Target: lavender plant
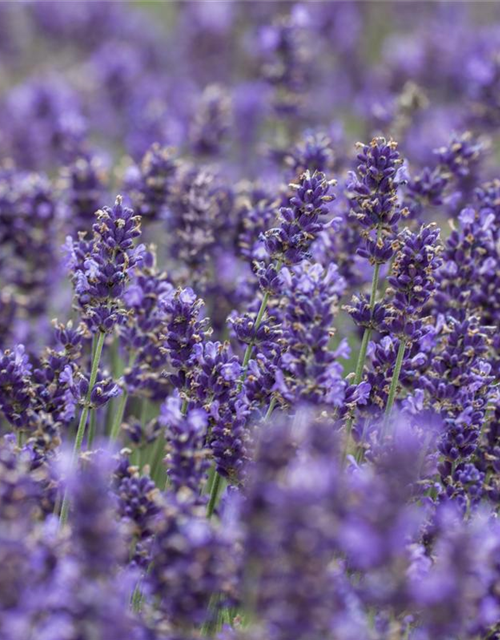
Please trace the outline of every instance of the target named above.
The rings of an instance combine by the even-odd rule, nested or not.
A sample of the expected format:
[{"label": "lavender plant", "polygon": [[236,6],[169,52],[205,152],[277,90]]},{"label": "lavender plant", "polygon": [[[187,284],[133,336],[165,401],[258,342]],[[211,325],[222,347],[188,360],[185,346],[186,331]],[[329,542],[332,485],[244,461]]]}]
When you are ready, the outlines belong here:
[{"label": "lavender plant", "polygon": [[[219,3],[173,2],[168,5],[48,2],[0,5],[0,635],[1,639],[252,640],[500,640],[500,185],[498,173],[499,63],[498,11],[487,3]],[[123,194],[108,208],[110,192]]]}]

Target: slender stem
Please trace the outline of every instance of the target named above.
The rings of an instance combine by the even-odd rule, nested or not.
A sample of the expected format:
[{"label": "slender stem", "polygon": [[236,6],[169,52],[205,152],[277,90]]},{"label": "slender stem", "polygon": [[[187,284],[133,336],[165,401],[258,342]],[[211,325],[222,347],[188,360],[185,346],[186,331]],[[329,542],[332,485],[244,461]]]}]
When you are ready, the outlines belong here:
[{"label": "slender stem", "polygon": [[16,436],[17,446],[20,448],[22,448],[23,444],[23,431],[20,429],[18,429]]},{"label": "slender stem", "polygon": [[[125,388],[120,398],[119,403],[116,411],[115,418],[113,422],[110,434],[110,438],[111,442],[115,442],[118,437],[123,419],[129,395]],[[128,364],[128,368],[132,367],[134,363],[136,355],[131,355]]]},{"label": "slender stem", "polygon": [[[71,467],[73,467],[81,450],[89,411],[91,393],[97,378],[98,370],[103,348],[106,334],[104,332],[100,332],[93,357],[88,391],[84,406],[82,410],[75,440],[71,461]],[[68,488],[65,492],[61,509],[59,526],[62,528],[66,524],[69,511],[69,499]]]},{"label": "slender stem", "polygon": [[210,495],[209,502],[207,506],[207,517],[210,519],[214,512],[217,502],[222,482],[222,478],[220,474],[216,472],[214,478],[211,489]]},{"label": "slender stem", "polygon": [[[254,330],[256,332],[262,323],[268,304],[270,296],[269,291],[266,291],[263,296],[259,310],[255,321]],[[254,340],[251,340],[246,349],[244,354],[243,363],[242,361],[243,375],[238,386],[240,391],[244,380],[247,367],[252,355],[254,344]],[[282,260],[280,260],[275,265],[277,274],[281,270],[282,264]]]},{"label": "slender stem", "polygon": [[139,581],[136,586],[133,593],[131,603],[132,609],[136,614],[140,611],[142,600],[142,592],[140,586],[140,582],[142,581]]},{"label": "slender stem", "polygon": [[147,422],[148,410],[149,409],[148,404],[148,399],[144,398],[141,403],[140,420],[142,428],[143,426],[144,428]]},{"label": "slender stem", "polygon": [[263,419],[267,421],[270,417],[276,405],[277,401],[276,397],[273,397],[271,400],[270,404],[266,413]]},{"label": "slender stem", "polygon": [[[256,332],[262,323],[269,299],[269,292],[265,292],[263,297],[261,303],[256,319],[254,327],[254,331]],[[252,339],[247,346],[244,355],[242,366],[244,372],[245,372],[252,355],[254,345],[254,341]],[[240,389],[243,382],[243,378],[240,382]]]},{"label": "slender stem", "polygon": [[[95,409],[91,409],[90,413],[90,417],[89,432],[87,440],[87,448],[89,451],[92,447],[95,437],[96,423],[96,413]],[[93,362],[97,345],[97,335],[93,335],[92,341],[91,352],[92,360]]]},{"label": "slender stem", "polygon": [[160,464],[162,460],[162,455],[165,450],[165,437],[162,431],[158,436],[156,442],[154,443],[154,447],[153,452],[151,458],[152,461],[150,474],[152,479],[156,480]]},{"label": "slender stem", "polygon": [[[215,476],[211,488],[209,501],[207,509],[207,517],[210,518],[214,512],[221,486],[222,477],[215,470]],[[247,368],[253,352],[254,344],[254,340],[251,340],[247,346],[244,355],[242,365],[243,372],[238,384],[238,393],[242,389],[244,381],[246,377]],[[257,332],[264,318],[270,297],[269,291],[266,291],[263,296],[259,310],[255,321],[254,332]],[[278,273],[282,266],[282,262],[280,259],[276,264],[276,272]]]},{"label": "slender stem", "polygon": [[[360,383],[362,379],[368,344],[372,329],[370,328],[365,328],[359,353],[356,368],[354,383],[356,385]],[[369,309],[372,316],[374,310],[379,282],[380,270],[381,265],[378,263],[375,265],[372,280],[371,292]]]},{"label": "slender stem", "polygon": [[[362,338],[355,371],[355,375],[353,384],[358,385],[362,380],[367,350],[372,331],[371,327],[367,327],[364,331]],[[369,309],[372,317],[375,306],[380,276],[380,263],[375,263],[372,279],[370,301]],[[344,463],[347,456],[347,453],[351,445],[352,435],[352,429],[354,421],[354,414],[347,420],[346,427],[346,433],[345,444],[341,459]],[[379,232],[376,233],[378,238]]]},{"label": "slender stem", "polygon": [[[203,487],[206,493],[210,493],[212,489],[213,484],[216,473],[216,467],[214,464],[210,469],[208,475],[207,482],[205,487]],[[203,494],[203,489],[202,492]]]},{"label": "slender stem", "polygon": [[355,373],[354,384],[357,385],[361,382],[363,374],[364,367],[369,340],[371,336],[371,328],[365,328],[363,335],[357,362],[356,367]]},{"label": "slender stem", "polygon": [[[213,514],[221,487],[221,482],[222,478],[215,469],[212,485],[211,483],[209,502],[207,508],[207,517],[210,518]],[[252,339],[247,346],[244,355],[242,365],[243,372],[238,384],[238,391],[241,391],[246,375],[246,370],[252,355],[254,345],[254,341]],[[267,307],[269,300],[269,292],[266,291],[263,296],[259,310],[255,321],[254,330],[256,332],[262,323]],[[278,263],[277,270],[281,267],[281,263]]]},{"label": "slender stem", "polygon": [[401,338],[399,346],[395,366],[389,392],[385,413],[383,427],[383,433],[386,433],[391,413],[396,397],[397,389],[401,370],[406,346],[406,338]]},{"label": "slender stem", "polygon": [[377,293],[379,284],[380,271],[381,265],[380,263],[376,263],[374,269],[372,281],[371,295],[370,300],[370,311],[373,312],[375,306]]},{"label": "slender stem", "polygon": [[110,440],[113,442],[117,440],[125,411],[126,406],[128,398],[128,393],[125,389],[122,394],[116,411],[115,416],[110,434]]},{"label": "slender stem", "polygon": [[87,448],[89,451],[92,447],[95,438],[96,430],[96,411],[93,407],[90,412],[90,420],[88,437],[87,442]]}]

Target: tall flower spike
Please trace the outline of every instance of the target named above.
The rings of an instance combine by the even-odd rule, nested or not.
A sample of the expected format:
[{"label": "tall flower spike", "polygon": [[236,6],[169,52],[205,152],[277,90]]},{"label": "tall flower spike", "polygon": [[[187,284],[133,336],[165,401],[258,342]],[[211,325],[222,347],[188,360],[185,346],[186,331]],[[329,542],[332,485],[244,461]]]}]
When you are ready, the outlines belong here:
[{"label": "tall flower spike", "polygon": [[159,610],[166,614],[169,620],[175,627],[182,628],[203,624],[212,614],[208,604],[215,594],[224,595],[228,587],[228,578],[235,551],[228,543],[219,529],[201,513],[190,504],[183,503],[171,495],[167,495],[165,505],[158,518],[152,552],[154,559],[147,577],[148,588],[157,601]]},{"label": "tall flower spike", "polygon": [[166,431],[167,453],[166,459],[167,467],[167,472],[172,488],[176,492],[183,491],[197,498],[206,480],[206,475],[209,467],[208,452],[204,445],[207,436],[206,432],[208,421],[206,412],[202,408],[189,409],[184,416],[181,410],[181,402],[179,397],[171,397],[163,404],[160,411],[160,422]]},{"label": "tall flower spike", "polygon": [[118,499],[118,512],[124,522],[128,525],[129,543],[132,552],[131,563],[138,566],[142,569],[146,570],[151,560],[150,548],[154,531],[154,520],[160,509],[159,492],[154,483],[148,475],[139,475],[136,467],[129,467],[122,469],[123,459],[121,459],[115,474],[114,490]]},{"label": "tall flower spike", "polygon": [[384,321],[389,331],[395,334],[416,339],[422,323],[421,320],[422,310],[437,289],[437,273],[442,263],[440,255],[442,247],[439,238],[440,232],[435,224],[422,226],[417,235],[406,228],[397,236],[399,245],[388,281],[390,287],[387,291],[387,295],[391,297],[389,312]]},{"label": "tall flower spike", "polygon": [[335,181],[326,179],[325,173],[317,172],[311,173],[307,170],[301,177],[298,183],[290,185],[294,192],[290,199],[287,207],[282,207],[279,212],[279,227],[271,229],[265,233],[265,243],[267,251],[273,259],[283,264],[293,265],[308,257],[310,246],[324,226],[323,217],[329,213],[328,204],[334,200],[335,196],[330,192]]},{"label": "tall flower spike", "polygon": [[461,322],[450,317],[444,328],[439,347],[436,352],[425,375],[421,378],[424,388],[429,395],[431,405],[444,420],[444,430],[439,446],[443,457],[439,466],[439,471],[446,484],[453,470],[462,462],[467,462],[476,450],[487,407],[492,391],[491,385],[494,379],[491,373],[491,365],[486,361],[489,345],[488,335],[478,322],[477,318],[471,317]]},{"label": "tall flower spike", "polygon": [[[345,288],[345,281],[339,274],[336,266],[332,263],[326,271],[318,264],[314,265],[304,262],[291,269],[285,268],[281,271],[284,311],[282,325],[283,336],[280,341],[282,352],[280,360],[278,381],[276,386],[286,400],[293,402],[301,400],[319,404],[323,403],[340,406],[344,398],[345,382],[342,377],[342,367],[337,361],[337,354],[329,349],[329,342],[333,332],[332,324],[336,305]],[[339,353],[343,352],[340,346]]]},{"label": "tall flower spike", "polygon": [[276,211],[279,205],[279,199],[271,189],[258,184],[251,184],[243,189],[236,202],[236,212],[239,222],[238,246],[242,255],[249,260],[263,260],[266,256],[266,250],[262,234],[270,227],[276,216]]},{"label": "tall flower spike", "polygon": [[209,85],[203,92],[189,132],[190,144],[194,153],[207,156],[215,156],[220,153],[224,144],[228,137],[232,122],[232,107],[230,94],[222,87],[218,85]]},{"label": "tall flower spike", "polygon": [[333,169],[334,161],[334,154],[332,146],[332,141],[327,133],[321,131],[313,132],[306,132],[303,138],[290,150],[273,150],[271,153],[273,158],[282,162],[290,171],[293,178],[300,176],[305,170],[316,171],[321,171],[327,173]]},{"label": "tall flower spike", "polygon": [[421,228],[418,235],[406,229],[399,235],[400,246],[393,265],[392,274],[388,279],[390,287],[387,292],[392,298],[389,312],[385,319],[385,323],[388,332],[399,337],[399,345],[386,405],[384,427],[386,428],[396,398],[400,374],[407,344],[418,340],[422,334],[422,310],[434,293],[437,287],[436,274],[441,264],[440,252],[442,248],[439,239],[439,229],[432,224]]},{"label": "tall flower spike", "polygon": [[69,487],[73,502],[74,512],[72,518],[72,535],[75,546],[75,553],[79,555],[87,570],[91,574],[103,575],[116,569],[125,552],[124,542],[114,515],[114,502],[109,490],[109,485],[112,462],[107,453],[101,452],[91,458],[82,469],[74,471],[69,480]]},{"label": "tall flower spike", "polygon": [[34,393],[31,380],[31,366],[23,345],[19,345],[12,351],[6,350],[0,358],[0,409],[9,423],[17,429],[25,429],[29,422],[29,414],[28,410],[33,401]]},{"label": "tall flower spike", "polygon": [[475,140],[468,131],[460,135],[453,134],[448,144],[434,151],[438,159],[438,164],[434,168],[426,167],[415,177],[409,179],[407,191],[405,195],[404,204],[408,208],[410,217],[420,219],[431,206],[441,206],[446,203],[452,203],[460,198],[464,180],[470,180],[470,176],[484,149],[482,144]]},{"label": "tall flower spike", "polygon": [[302,6],[294,5],[291,9],[290,14],[275,20],[272,25],[264,27],[260,34],[260,45],[263,60],[262,69],[262,75],[275,89],[273,104],[278,115],[286,115],[295,113],[300,107],[302,96],[307,89],[310,80],[311,70],[311,55],[308,45],[310,37],[308,14]]},{"label": "tall flower spike", "polygon": [[125,304],[129,312],[126,323],[119,328],[121,344],[128,350],[129,361],[133,360],[133,366],[126,370],[124,377],[128,393],[142,395],[160,401],[164,399],[167,392],[168,381],[162,374],[165,364],[165,355],[163,347],[163,333],[166,324],[171,318],[164,305],[174,296],[175,290],[167,274],[156,269],[154,247],[144,253],[143,263],[124,295]]},{"label": "tall flower spike", "polygon": [[[394,252],[394,239],[397,232],[397,223],[405,212],[399,205],[398,190],[403,180],[398,170],[402,162],[395,141],[386,142],[385,138],[374,138],[369,145],[360,145],[361,151],[358,155],[359,164],[348,185],[348,195],[351,206],[351,214],[358,222],[361,228],[360,233],[362,241],[356,252],[361,256],[368,259],[374,266],[369,300],[364,295],[354,300],[354,305],[349,310],[355,320],[364,330],[355,370],[354,385],[359,385],[362,380],[368,345],[372,331],[384,316],[384,310],[376,304],[381,266],[391,260]],[[346,427],[347,436],[344,451],[344,459],[350,444],[350,436],[354,419],[352,414],[348,419]],[[347,233],[348,246],[352,246],[353,236]]]},{"label": "tall flower spike", "polygon": [[164,308],[169,318],[165,325],[164,346],[165,351],[168,355],[174,371],[171,375],[174,386],[180,389],[185,388],[187,383],[186,379],[192,367],[196,354],[196,345],[203,342],[209,334],[208,319],[200,316],[205,302],[197,296],[191,288],[180,289],[169,299],[165,303]]},{"label": "tall flower spike", "polygon": [[122,197],[118,196],[113,208],[105,207],[96,213],[97,220],[93,227],[93,238],[89,241],[85,241],[85,234],[80,235],[77,241],[69,237],[67,241],[69,256],[68,262],[75,291],[77,304],[89,329],[94,333],[98,331],[109,332],[116,323],[121,322],[125,315],[122,297],[133,271],[141,263],[143,246],[134,247],[134,241],[140,234],[140,217],[135,215],[132,209],[122,206]]},{"label": "tall flower spike", "polygon": [[167,147],[162,147],[159,143],[154,143],[145,154],[138,166],[134,165],[127,172],[125,179],[125,186],[138,213],[146,219],[161,219],[166,215],[169,198],[174,180],[176,179],[179,167],[179,163],[174,149]]},{"label": "tall flower spike", "polygon": [[105,193],[107,178],[105,169],[99,158],[94,155],[81,153],[74,161],[63,168],[61,172],[62,185],[69,210],[67,222],[71,232],[85,231],[91,225],[95,212],[99,209]]},{"label": "tall flower spike", "polygon": [[[402,163],[397,147],[397,143],[393,141],[386,142],[385,138],[374,138],[369,145],[359,143],[360,151],[357,157],[359,163],[356,174],[352,173],[348,188],[348,195],[351,206],[351,214],[361,224],[364,243],[358,251],[359,255],[369,259],[373,264],[382,264],[389,261],[393,253],[391,243],[395,228],[403,213],[398,201],[398,189],[402,181],[402,177],[398,170]],[[376,231],[375,238],[372,234]]]}]

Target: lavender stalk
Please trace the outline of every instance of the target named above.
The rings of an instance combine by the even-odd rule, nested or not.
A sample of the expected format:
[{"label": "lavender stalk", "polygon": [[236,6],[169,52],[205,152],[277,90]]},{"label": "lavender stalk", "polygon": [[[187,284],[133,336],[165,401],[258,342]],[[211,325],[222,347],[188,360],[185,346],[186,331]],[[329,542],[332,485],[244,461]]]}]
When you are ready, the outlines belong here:
[{"label": "lavender stalk", "polygon": [[[89,383],[89,387],[84,406],[81,413],[73,450],[71,460],[71,467],[73,468],[81,450],[88,416],[90,407],[91,394],[97,379],[98,370],[104,344],[106,333],[100,332],[98,338],[95,351],[93,358]],[[68,488],[66,488],[61,508],[59,524],[60,528],[63,528],[67,522],[69,510],[69,497]]]}]

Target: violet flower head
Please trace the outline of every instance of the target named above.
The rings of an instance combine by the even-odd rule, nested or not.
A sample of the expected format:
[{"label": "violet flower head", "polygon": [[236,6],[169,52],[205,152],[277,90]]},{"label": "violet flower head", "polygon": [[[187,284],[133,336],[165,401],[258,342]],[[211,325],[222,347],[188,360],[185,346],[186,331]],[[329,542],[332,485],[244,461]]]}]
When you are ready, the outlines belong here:
[{"label": "violet flower head", "polygon": [[426,167],[417,175],[410,177],[404,202],[409,211],[409,217],[417,219],[425,218],[430,207],[436,207],[445,206],[453,209],[456,202],[463,202],[464,195],[463,191],[470,192],[473,181],[474,169],[479,162],[484,151],[484,145],[480,142],[468,131],[460,135],[453,134],[447,144],[433,151],[438,160],[434,167]]},{"label": "violet flower head", "polygon": [[29,422],[29,409],[33,402],[34,392],[31,377],[32,367],[23,345],[18,345],[13,351],[7,350],[0,356],[0,409],[9,423],[17,429],[25,429]]},{"label": "violet flower head", "polygon": [[167,474],[174,492],[184,491],[197,497],[205,482],[209,466],[208,455],[209,451],[205,446],[207,435],[208,418],[206,412],[200,408],[188,409],[184,415],[181,410],[181,401],[179,397],[172,397],[167,399],[160,409],[160,424],[165,428],[167,447],[167,454],[165,460],[167,468]]},{"label": "violet flower head", "polygon": [[183,627],[194,624],[199,625],[208,620],[213,613],[208,606],[213,593],[218,593],[223,603],[231,594],[227,589],[232,586],[229,579],[234,556],[234,550],[213,522],[206,519],[203,509],[200,513],[190,505],[178,501],[169,495],[158,519],[152,551],[154,559],[146,580],[151,593],[157,600],[160,611],[164,612],[175,627]]},{"label": "violet flower head", "polygon": [[420,231],[416,234],[406,229],[399,234],[398,239],[400,246],[396,254],[388,281],[390,288],[387,292],[391,299],[389,317],[385,317],[385,323],[393,333],[404,335],[416,339],[421,323],[421,312],[434,293],[437,287],[437,280],[436,275],[442,261],[440,257],[441,245],[439,239],[439,230],[434,224],[421,227]]},{"label": "violet flower head", "polygon": [[406,212],[399,204],[398,190],[405,178],[400,170],[402,160],[397,149],[397,143],[380,138],[374,138],[369,145],[359,143],[360,152],[357,157],[359,164],[355,173],[351,173],[351,179],[347,186],[351,210],[350,215],[354,217],[361,227],[362,245],[357,251],[359,255],[370,260],[371,264],[383,264],[389,261],[393,254],[392,240],[397,228],[397,223]]},{"label": "violet flower head", "polygon": [[449,505],[439,510],[436,518],[439,522],[438,535],[433,551],[433,561],[411,578],[409,588],[414,607],[418,610],[423,639],[477,636],[487,638],[495,638],[500,609],[497,597],[493,595],[498,584],[499,531],[497,522],[493,519],[488,520],[484,514],[469,522],[462,522],[459,513]]},{"label": "violet flower head", "polygon": [[197,349],[196,366],[190,381],[192,397],[205,408],[208,420],[207,443],[211,448],[217,467],[217,472],[235,483],[240,482],[248,459],[248,444],[250,433],[247,422],[249,411],[249,405],[244,389],[240,387],[243,368],[238,358],[232,354],[229,344],[225,343],[207,341]]},{"label": "violet flower head", "polygon": [[135,247],[134,241],[140,234],[139,217],[135,215],[132,209],[122,206],[122,200],[119,195],[113,208],[105,207],[96,213],[97,220],[93,227],[93,239],[87,242],[82,234],[77,241],[68,237],[67,246],[69,255],[68,264],[76,296],[76,301],[85,322],[93,333],[98,331],[109,332],[115,324],[123,321],[125,314],[122,298],[134,270],[142,261],[143,245]]},{"label": "violet flower head", "polygon": [[483,150],[483,145],[474,138],[471,132],[466,132],[460,135],[453,135],[448,145],[437,149],[435,152],[441,165],[446,168],[451,175],[457,177],[464,177],[469,175],[474,165],[478,160]]},{"label": "violet flower head", "polygon": [[274,107],[278,115],[296,114],[300,110],[301,98],[307,89],[310,80],[311,68],[311,33],[309,27],[309,19],[307,11],[302,6],[294,6],[288,15],[278,18],[272,25],[264,27],[259,34],[259,43],[263,61],[261,71],[263,78],[275,88]]},{"label": "violet flower head", "polygon": [[143,263],[128,287],[124,295],[125,304],[128,312],[126,321],[119,329],[121,343],[127,350],[129,359],[133,359],[133,365],[124,371],[124,379],[129,393],[145,396],[154,399],[162,400],[167,392],[168,378],[163,375],[166,362],[163,333],[171,318],[165,307],[166,303],[174,296],[175,290],[167,274],[156,269],[156,259],[153,247],[143,254]]},{"label": "violet flower head", "polygon": [[100,452],[81,469],[75,472],[69,481],[72,498],[73,511],[71,523],[73,539],[77,553],[89,574],[104,575],[117,569],[125,551],[124,542],[115,517],[114,501],[110,493],[111,469],[111,461],[105,453]]},{"label": "violet flower head", "polygon": [[280,200],[271,189],[260,185],[252,184],[239,195],[236,202],[236,212],[239,222],[238,247],[244,257],[250,260],[264,260],[267,256],[264,240],[262,236],[272,224],[276,216]]},{"label": "violet flower head", "polygon": [[152,220],[164,218],[167,213],[169,197],[171,193],[173,183],[176,178],[179,167],[179,163],[175,150],[169,147],[162,147],[159,143],[154,143],[145,154],[138,166],[134,166],[129,169],[125,177],[125,187],[131,198],[134,207],[143,218]]},{"label": "violet flower head", "polygon": [[469,460],[476,450],[488,403],[491,396],[493,378],[490,364],[486,358],[489,347],[489,339],[488,334],[475,318],[471,317],[461,322],[450,317],[444,329],[439,348],[432,359],[430,365],[421,380],[425,390],[429,395],[433,408],[443,419],[445,428],[439,443],[439,449],[442,455],[439,470],[446,484],[454,469],[460,464]]},{"label": "violet flower head", "polygon": [[500,318],[500,296],[497,284],[500,271],[500,256],[497,245],[500,241],[500,209],[497,202],[500,192],[499,184],[494,180],[476,189],[476,195],[473,206],[467,207],[460,212],[459,218],[446,242],[443,257],[443,265],[439,273],[439,288],[434,305],[434,312],[453,316],[460,320],[464,319],[470,314],[478,316],[484,325],[496,326]]},{"label": "violet flower head", "polygon": [[345,288],[345,281],[339,274],[336,266],[332,263],[326,271],[318,264],[304,262],[290,269],[284,268],[281,272],[282,287],[281,294],[284,299],[281,345],[282,352],[276,388],[288,402],[307,401],[318,404],[324,403],[339,407],[343,403],[345,384],[342,375],[342,367],[337,360],[338,354],[347,357],[348,351],[342,344],[336,352],[329,349],[329,343],[333,333],[333,322],[337,303]]},{"label": "violet flower head", "polygon": [[3,276],[20,295],[25,296],[23,302],[30,314],[30,318],[34,319],[47,312],[48,302],[59,282],[57,266],[60,260],[57,250],[57,240],[60,228],[61,208],[50,180],[43,174],[30,174],[18,171],[7,162],[0,172],[0,236],[2,243],[2,255],[0,259],[0,266]]},{"label": "violet flower head", "polygon": [[332,171],[334,163],[333,143],[329,136],[323,131],[316,132],[307,132],[302,139],[290,150],[272,152],[273,157],[281,159],[283,163],[291,172],[293,178],[300,176],[304,171],[308,170],[312,172],[317,171],[327,173]]},{"label": "violet flower head", "polygon": [[65,166],[61,173],[62,184],[68,206],[67,223],[71,232],[85,231],[91,226],[94,215],[100,208],[100,204],[106,194],[106,182],[107,178],[105,169],[99,158],[90,154],[79,154],[73,162]]},{"label": "violet flower head", "polygon": [[352,175],[348,188],[353,209],[352,213],[365,228],[372,228],[383,224],[392,226],[400,219],[400,212],[397,206],[396,192],[401,180],[398,174],[398,170],[402,163],[395,141],[388,142],[383,138],[374,138],[370,144],[357,144],[360,150],[357,157],[359,163],[356,173]]},{"label": "violet flower head", "polygon": [[234,195],[232,185],[225,184],[214,171],[204,166],[196,167],[186,164],[174,182],[169,200],[169,212],[167,218],[167,227],[170,232],[170,249],[172,256],[178,260],[179,267],[183,270],[186,280],[200,291],[204,291],[210,281],[214,258],[221,247],[234,243],[234,222],[233,215]]},{"label": "violet flower head", "polygon": [[232,112],[231,97],[227,90],[218,85],[209,85],[203,92],[198,106],[193,118],[189,134],[190,144],[195,154],[203,156],[218,156],[228,138],[232,122]]},{"label": "violet flower head", "polygon": [[308,257],[311,244],[324,227],[323,217],[329,214],[328,204],[335,199],[331,189],[335,182],[326,178],[325,174],[318,172],[311,173],[307,170],[301,177],[298,183],[290,185],[294,192],[287,206],[280,209],[279,214],[279,220],[280,226],[269,230],[265,234],[265,243],[267,251],[272,258],[284,264],[293,265]]},{"label": "violet flower head", "polygon": [[139,475],[136,468],[130,466],[123,475],[118,468],[115,474],[115,484],[114,491],[118,500],[117,509],[122,521],[127,525],[129,541],[129,545],[133,550],[131,563],[140,567],[145,570],[151,561],[150,549],[153,536],[155,519],[160,510],[159,492],[155,484],[148,475]]},{"label": "violet flower head", "polygon": [[208,319],[202,317],[202,310],[204,306],[203,300],[197,296],[191,288],[180,289],[169,299],[164,304],[165,311],[168,315],[168,320],[165,327],[165,336],[164,348],[174,370],[171,377],[175,385],[179,390],[186,386],[186,378],[196,357],[196,345],[203,342],[209,334]]}]

